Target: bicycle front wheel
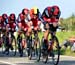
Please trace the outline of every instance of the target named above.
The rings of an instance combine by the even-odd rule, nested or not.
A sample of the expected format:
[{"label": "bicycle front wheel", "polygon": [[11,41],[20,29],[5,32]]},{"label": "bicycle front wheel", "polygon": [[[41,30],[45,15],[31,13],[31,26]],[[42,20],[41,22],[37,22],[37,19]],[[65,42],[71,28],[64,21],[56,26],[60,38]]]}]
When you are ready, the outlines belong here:
[{"label": "bicycle front wheel", "polygon": [[57,65],[58,65],[59,61],[60,54],[60,50],[58,38],[55,36],[53,40],[53,47],[51,51],[50,52],[50,56],[52,59],[52,64]]}]

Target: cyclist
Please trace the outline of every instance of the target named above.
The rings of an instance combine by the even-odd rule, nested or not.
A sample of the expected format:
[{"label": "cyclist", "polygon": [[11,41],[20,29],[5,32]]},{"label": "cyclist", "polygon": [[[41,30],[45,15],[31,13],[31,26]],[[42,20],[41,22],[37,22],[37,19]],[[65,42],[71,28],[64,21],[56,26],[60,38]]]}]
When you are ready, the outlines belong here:
[{"label": "cyclist", "polygon": [[6,29],[4,28],[6,28],[6,24],[5,24],[7,20],[8,17],[7,14],[4,13],[4,15],[3,13],[1,17],[0,15],[0,30],[1,38],[3,41],[1,42],[4,42],[3,37],[4,39]]},{"label": "cyclist", "polygon": [[6,33],[7,37],[6,35],[7,39],[7,47],[6,50],[8,55],[9,53],[9,49],[10,47],[12,51],[13,49],[12,42],[14,38],[15,41],[14,33],[16,30],[16,17],[14,13],[11,13],[8,19],[8,23],[6,27]]},{"label": "cyclist", "polygon": [[[20,30],[20,27],[27,39],[28,40],[30,38],[32,29],[30,27],[28,24],[29,24],[29,20],[28,16],[29,14],[29,10],[26,8],[21,11],[23,12],[19,14],[19,22],[18,25]],[[22,54],[23,54],[23,53],[22,52]]]},{"label": "cyclist", "polygon": [[41,18],[42,16],[43,21],[42,21],[44,24],[44,31],[43,29],[44,33],[44,47],[42,47],[50,50],[52,49],[52,45],[51,47],[47,47],[49,46],[48,43],[48,39],[49,31],[51,34],[55,34],[58,27],[58,23],[59,19],[61,13],[59,8],[56,4],[55,6],[50,6],[45,8],[43,12]]},{"label": "cyclist", "polygon": [[[39,44],[38,32],[40,29],[41,22],[39,17],[41,17],[40,14],[40,12],[38,8],[37,7],[33,7],[30,11],[30,16],[31,20],[30,18],[31,24],[33,26],[31,26],[33,30],[34,38],[35,39],[33,43],[33,48],[35,52],[34,55],[36,54],[37,57],[38,55],[38,51],[37,46],[38,48]],[[37,43],[38,43],[38,44],[37,45]]]},{"label": "cyclist", "polygon": [[[2,29],[3,35],[2,39],[4,39],[5,39],[5,40],[3,40],[4,46],[6,49],[7,45],[6,44],[6,26],[8,22],[8,15],[5,13],[3,13],[2,16],[2,22],[3,26]],[[6,51],[2,52],[5,53],[5,52]]]}]

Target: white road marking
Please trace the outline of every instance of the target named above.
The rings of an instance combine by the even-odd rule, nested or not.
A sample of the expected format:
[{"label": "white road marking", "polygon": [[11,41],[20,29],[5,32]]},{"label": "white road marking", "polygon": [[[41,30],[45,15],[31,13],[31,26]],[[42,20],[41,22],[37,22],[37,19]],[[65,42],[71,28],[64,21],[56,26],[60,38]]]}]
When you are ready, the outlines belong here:
[{"label": "white road marking", "polygon": [[1,63],[12,65],[16,65],[17,64],[13,64],[9,62],[3,61],[0,60]]}]

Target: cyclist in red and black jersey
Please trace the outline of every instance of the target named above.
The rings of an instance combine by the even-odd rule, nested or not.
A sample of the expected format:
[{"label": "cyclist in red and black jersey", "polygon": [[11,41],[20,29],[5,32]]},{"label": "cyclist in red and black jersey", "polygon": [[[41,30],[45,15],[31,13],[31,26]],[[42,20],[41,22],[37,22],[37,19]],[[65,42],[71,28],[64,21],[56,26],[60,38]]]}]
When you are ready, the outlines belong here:
[{"label": "cyclist in red and black jersey", "polygon": [[9,53],[9,52],[10,47],[12,51],[13,49],[12,43],[14,39],[15,42],[15,38],[14,33],[16,30],[16,17],[14,13],[11,13],[8,19],[8,22],[6,28],[6,35],[7,43],[6,41],[7,45],[5,52],[6,50],[8,55]]},{"label": "cyclist in red and black jersey", "polygon": [[49,32],[53,34],[55,34],[58,27],[58,23],[59,19],[61,13],[59,7],[57,6],[49,6],[48,8],[47,6],[43,12],[42,16],[44,27],[43,32],[44,30],[44,45],[45,43],[48,48],[48,43],[47,45],[48,41]]},{"label": "cyclist in red and black jersey", "polygon": [[38,35],[38,30],[40,30],[41,19],[40,21],[39,17],[41,17],[39,15],[40,13],[38,8],[37,7],[33,7],[30,11],[30,15],[31,21],[30,19],[34,32],[34,36],[36,32]]}]

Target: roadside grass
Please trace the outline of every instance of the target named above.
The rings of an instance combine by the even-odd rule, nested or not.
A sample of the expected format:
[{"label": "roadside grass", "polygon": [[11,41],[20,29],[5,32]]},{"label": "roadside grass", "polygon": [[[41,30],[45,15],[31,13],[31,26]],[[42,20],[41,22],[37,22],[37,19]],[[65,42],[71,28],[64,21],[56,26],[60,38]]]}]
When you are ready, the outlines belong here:
[{"label": "roadside grass", "polygon": [[61,32],[57,32],[56,36],[58,37],[60,43],[64,43],[62,42],[66,39],[70,39],[69,38],[74,36],[75,38],[75,31],[63,31]]},{"label": "roadside grass", "polygon": [[[56,37],[57,35],[60,45],[63,43],[65,39],[69,39],[71,37],[75,37],[75,31],[70,31],[66,32],[68,31],[65,31],[61,32],[57,32]],[[64,46],[61,50],[61,55],[66,55],[71,56],[75,56],[75,52],[71,51],[71,48],[69,47],[65,49]]]}]

